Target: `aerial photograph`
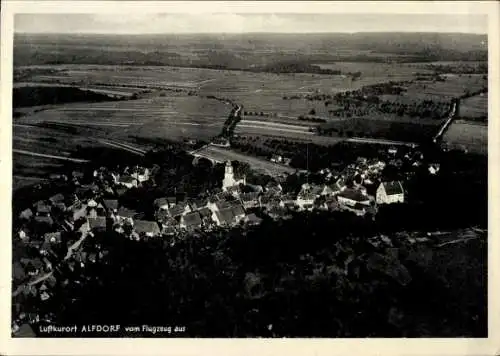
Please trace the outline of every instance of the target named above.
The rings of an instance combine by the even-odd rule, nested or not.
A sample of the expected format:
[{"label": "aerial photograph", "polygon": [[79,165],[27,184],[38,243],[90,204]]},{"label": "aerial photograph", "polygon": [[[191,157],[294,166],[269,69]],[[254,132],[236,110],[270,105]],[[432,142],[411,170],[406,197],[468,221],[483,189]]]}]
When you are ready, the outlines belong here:
[{"label": "aerial photograph", "polygon": [[487,338],[488,330],[488,17],[479,14],[267,13],[257,13],[60,13],[16,14],[14,18],[12,113],[12,262],[11,337],[22,338]]}]

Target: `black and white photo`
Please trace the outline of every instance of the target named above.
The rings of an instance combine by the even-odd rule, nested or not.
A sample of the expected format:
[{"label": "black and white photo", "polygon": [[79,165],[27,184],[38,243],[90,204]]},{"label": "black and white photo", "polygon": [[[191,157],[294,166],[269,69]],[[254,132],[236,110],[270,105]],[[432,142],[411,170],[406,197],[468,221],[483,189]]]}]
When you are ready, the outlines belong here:
[{"label": "black and white photo", "polygon": [[488,167],[491,96],[489,18],[487,12],[454,13],[449,2],[437,13],[346,11],[287,11],[284,1],[279,11],[266,9],[265,2],[247,12],[242,1],[227,10],[180,11],[111,12],[67,11],[17,12],[13,15],[11,143],[12,153],[11,220],[11,305],[10,332],[12,338],[331,338],[489,338],[488,252],[491,247]]}]

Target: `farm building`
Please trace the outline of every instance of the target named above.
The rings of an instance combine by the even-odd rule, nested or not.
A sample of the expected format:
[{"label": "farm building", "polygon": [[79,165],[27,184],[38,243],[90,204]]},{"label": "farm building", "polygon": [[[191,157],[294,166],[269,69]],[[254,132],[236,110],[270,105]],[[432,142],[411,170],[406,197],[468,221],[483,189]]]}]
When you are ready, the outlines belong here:
[{"label": "farm building", "polygon": [[404,191],[402,185],[399,181],[394,181],[392,182],[385,182],[381,183],[376,192],[376,200],[378,204],[404,203]]},{"label": "farm building", "polygon": [[140,235],[144,235],[150,237],[152,237],[160,234],[160,229],[159,224],[153,221],[141,220],[136,220],[134,223],[134,231]]},{"label": "farm building", "polygon": [[346,188],[341,192],[337,196],[338,202],[341,207],[349,207],[354,208],[360,206],[358,205],[369,206],[370,204],[370,200],[368,196],[364,194],[359,190],[350,188]]},{"label": "farm building", "polygon": [[180,227],[184,229],[195,229],[200,228],[202,224],[202,220],[199,212],[195,211],[196,212],[189,213],[181,217],[180,222]]}]

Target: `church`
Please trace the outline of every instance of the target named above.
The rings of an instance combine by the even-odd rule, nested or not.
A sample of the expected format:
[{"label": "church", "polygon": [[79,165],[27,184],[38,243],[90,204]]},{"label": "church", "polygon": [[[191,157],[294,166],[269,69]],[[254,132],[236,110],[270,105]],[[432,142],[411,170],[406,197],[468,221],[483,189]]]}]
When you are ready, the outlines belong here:
[{"label": "church", "polygon": [[227,191],[229,187],[237,186],[241,184],[246,184],[246,182],[245,178],[239,180],[235,180],[234,175],[233,169],[232,165],[230,161],[227,161],[226,164],[225,169],[225,173],[224,178],[222,184],[222,189],[223,191]]}]

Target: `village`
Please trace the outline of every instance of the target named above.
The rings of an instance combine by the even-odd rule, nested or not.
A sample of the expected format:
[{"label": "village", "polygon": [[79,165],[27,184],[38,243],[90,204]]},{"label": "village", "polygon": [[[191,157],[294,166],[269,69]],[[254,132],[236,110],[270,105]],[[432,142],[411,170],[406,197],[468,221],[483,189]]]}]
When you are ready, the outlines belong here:
[{"label": "village", "polygon": [[[394,167],[402,166],[404,162],[413,167],[419,167],[422,163],[423,155],[419,152],[399,154],[397,149],[391,147],[387,152],[388,161],[360,157],[341,171],[325,168],[317,172],[298,171],[294,174],[302,183],[296,194],[285,188],[291,177],[276,177],[264,186],[249,184],[244,177],[237,177],[230,161],[225,162],[224,176],[219,188],[196,197],[165,196],[154,199],[154,219],[146,219],[141,212],[121,204],[121,198],[126,192],[147,184],[154,184],[155,171],[153,167],[125,167],[119,171],[104,167],[88,172],[74,170],[69,177],[63,174],[53,174],[51,178],[62,190],[46,200],[39,200],[24,208],[17,218],[14,227],[14,241],[21,249],[21,257],[13,262],[13,301],[28,297],[38,299],[42,303],[51,299],[53,287],[59,283],[70,283],[61,271],[67,270],[72,271],[106,258],[106,251],[101,249],[99,240],[111,232],[125,239],[144,241],[151,239],[164,239],[174,244],[176,239],[189,237],[199,231],[211,231],[215,229],[230,229],[237,226],[250,228],[261,223],[265,218],[277,220],[286,219],[293,213],[320,211],[326,212],[345,211],[367,219],[375,219],[379,206],[405,203],[406,196],[404,178],[410,171],[400,175],[401,180],[384,180],[383,173],[387,165]],[[13,330],[15,334],[32,333],[30,324],[37,323],[44,317],[36,313],[26,313],[20,308],[21,303],[14,302]],[[440,164],[429,164],[427,168],[430,175],[438,174]],[[272,160],[281,161],[283,157],[273,157]],[[45,316],[45,322],[49,322],[51,317]]]}]

